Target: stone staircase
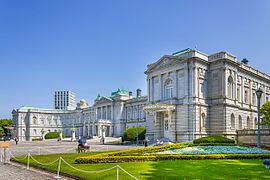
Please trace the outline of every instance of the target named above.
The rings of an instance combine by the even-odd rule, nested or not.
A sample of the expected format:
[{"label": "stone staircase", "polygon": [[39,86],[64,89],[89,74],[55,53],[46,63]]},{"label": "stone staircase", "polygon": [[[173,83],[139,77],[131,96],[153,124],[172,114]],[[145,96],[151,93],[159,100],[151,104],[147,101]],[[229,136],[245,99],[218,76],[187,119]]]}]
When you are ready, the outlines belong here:
[{"label": "stone staircase", "polygon": [[[89,144],[102,144],[101,139],[100,137],[95,136],[91,139],[88,139],[87,142]],[[111,137],[105,137],[105,143],[111,144],[109,143],[119,142],[119,143],[121,142],[121,138]]]}]

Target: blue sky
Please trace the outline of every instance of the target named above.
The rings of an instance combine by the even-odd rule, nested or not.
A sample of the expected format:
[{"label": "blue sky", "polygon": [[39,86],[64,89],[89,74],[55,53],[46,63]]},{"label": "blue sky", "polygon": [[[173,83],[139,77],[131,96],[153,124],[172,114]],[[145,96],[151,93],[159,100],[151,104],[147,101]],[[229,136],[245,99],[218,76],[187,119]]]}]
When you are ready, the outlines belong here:
[{"label": "blue sky", "polygon": [[71,90],[75,92],[78,100],[84,98],[91,104],[98,93],[102,95],[108,95],[117,88],[125,88],[134,92],[139,86],[146,95],[146,78],[144,74],[147,64],[153,63],[165,54],[169,54],[189,47],[197,49],[208,54],[223,50],[231,52],[239,59],[246,58],[250,60],[249,64],[262,71],[270,74],[270,63],[269,59],[270,45],[270,1],[229,0],[223,1],[210,0],[203,1],[195,0],[177,1],[142,0],[86,1],[56,0],[41,1],[0,0],[0,118],[10,118],[12,109],[25,105],[31,105],[36,107],[53,108],[53,90]]}]

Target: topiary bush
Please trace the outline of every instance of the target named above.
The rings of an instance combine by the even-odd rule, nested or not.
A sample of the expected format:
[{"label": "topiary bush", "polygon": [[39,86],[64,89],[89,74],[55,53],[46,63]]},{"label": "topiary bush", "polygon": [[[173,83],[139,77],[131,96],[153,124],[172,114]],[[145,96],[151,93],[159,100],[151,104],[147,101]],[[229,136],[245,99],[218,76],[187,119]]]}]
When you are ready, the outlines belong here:
[{"label": "topiary bush", "polygon": [[[45,135],[45,139],[57,139],[59,136],[60,132],[50,132]],[[62,131],[62,137],[65,138],[65,135]]]},{"label": "topiary bush", "polygon": [[234,144],[235,142],[235,141],[222,136],[214,135],[210,136],[197,139],[193,141],[193,144],[197,145],[210,144],[223,144],[221,143],[228,144]]},{"label": "topiary bush", "polygon": [[[129,128],[124,132],[123,136],[124,134],[124,140],[127,141],[135,141],[136,139],[136,129],[138,128]],[[146,128],[142,126],[139,126],[138,129],[138,139],[140,140],[144,140],[145,138]]]}]

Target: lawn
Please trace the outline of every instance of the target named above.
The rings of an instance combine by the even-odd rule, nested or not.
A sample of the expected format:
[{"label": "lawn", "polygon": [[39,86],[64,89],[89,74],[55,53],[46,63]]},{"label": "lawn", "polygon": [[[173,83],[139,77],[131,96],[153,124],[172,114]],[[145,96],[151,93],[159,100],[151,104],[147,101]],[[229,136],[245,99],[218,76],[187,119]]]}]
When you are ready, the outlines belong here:
[{"label": "lawn", "polygon": [[[208,179],[270,179],[270,171],[265,169],[262,163],[262,160],[178,160],[174,161],[162,161],[142,162],[138,162],[116,163],[133,175],[141,179]],[[79,169],[90,171],[93,170],[100,170],[110,168],[116,165],[115,163],[89,164],[76,164],[74,160],[76,157],[88,155],[94,155],[98,153],[86,153],[78,154],[74,153],[70,154],[62,154],[46,155],[34,156],[35,159],[43,163],[47,163],[55,160],[60,156],[73,166]],[[71,174],[87,179],[115,179],[116,169],[107,172],[91,174],[87,173],[83,173],[76,170],[72,169],[68,166],[62,162],[61,171],[66,173]],[[53,170],[57,170],[58,163],[57,162],[52,165],[42,166],[40,167],[47,168]],[[119,173],[119,179],[131,179],[125,174],[120,170]],[[39,165],[32,160],[31,160],[31,165]],[[20,162],[26,163],[27,159]]]}]

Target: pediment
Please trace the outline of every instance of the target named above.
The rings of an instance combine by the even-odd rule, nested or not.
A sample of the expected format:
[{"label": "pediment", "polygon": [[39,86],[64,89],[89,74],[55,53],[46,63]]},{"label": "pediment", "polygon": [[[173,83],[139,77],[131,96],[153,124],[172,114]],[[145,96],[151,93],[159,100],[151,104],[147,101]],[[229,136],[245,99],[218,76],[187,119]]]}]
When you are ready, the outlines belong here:
[{"label": "pediment", "polygon": [[94,103],[96,104],[94,105],[107,103],[109,102],[110,104],[113,100],[111,98],[107,97],[102,97]]},{"label": "pediment", "polygon": [[179,62],[179,59],[173,56],[170,56],[166,55],[164,56],[156,62],[152,64],[148,65],[148,68],[146,72],[145,70],[145,74],[147,74],[156,70],[157,70],[173,65]]}]

